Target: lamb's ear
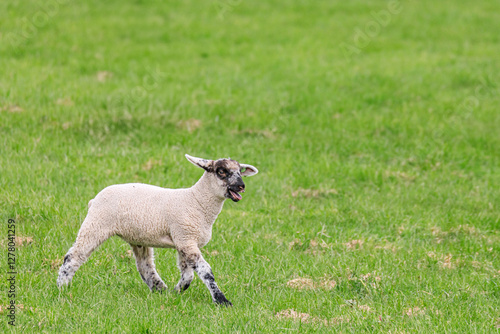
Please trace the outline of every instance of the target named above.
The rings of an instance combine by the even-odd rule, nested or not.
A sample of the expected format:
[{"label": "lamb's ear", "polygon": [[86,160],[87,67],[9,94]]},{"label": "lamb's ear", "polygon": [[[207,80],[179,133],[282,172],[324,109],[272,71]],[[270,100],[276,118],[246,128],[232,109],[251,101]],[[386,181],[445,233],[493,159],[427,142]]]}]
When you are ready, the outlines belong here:
[{"label": "lamb's ear", "polygon": [[190,161],[193,164],[207,171],[211,171],[213,163],[213,161],[199,158],[191,156],[187,154],[185,154],[185,156],[189,162]]},{"label": "lamb's ear", "polygon": [[258,169],[255,167],[251,165],[245,164],[240,164],[241,170],[241,175],[244,176],[252,176],[258,173]]}]

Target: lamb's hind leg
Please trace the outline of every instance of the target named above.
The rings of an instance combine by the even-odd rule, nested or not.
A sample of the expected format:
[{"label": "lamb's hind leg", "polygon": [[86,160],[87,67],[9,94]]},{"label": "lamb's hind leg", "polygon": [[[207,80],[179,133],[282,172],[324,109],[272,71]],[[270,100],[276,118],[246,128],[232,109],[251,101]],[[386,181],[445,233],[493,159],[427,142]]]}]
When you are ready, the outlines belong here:
[{"label": "lamb's hind leg", "polygon": [[136,259],[137,268],[144,282],[147,284],[151,291],[164,291],[167,287],[160,277],[156,271],[154,261],[154,255],[153,248],[141,246],[131,245]]},{"label": "lamb's hind leg", "polygon": [[88,259],[93,251],[112,235],[103,230],[95,231],[92,227],[87,218],[82,225],[74,244],[65,255],[63,263],[60,269],[57,281],[57,285],[60,287],[69,284],[78,268]]}]

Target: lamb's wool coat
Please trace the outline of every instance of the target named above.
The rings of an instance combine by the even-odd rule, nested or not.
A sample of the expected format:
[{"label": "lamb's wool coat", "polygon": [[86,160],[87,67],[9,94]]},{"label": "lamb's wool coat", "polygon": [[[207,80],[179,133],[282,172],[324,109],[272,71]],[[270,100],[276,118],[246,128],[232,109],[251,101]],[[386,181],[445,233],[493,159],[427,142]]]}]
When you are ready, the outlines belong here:
[{"label": "lamb's wool coat", "polygon": [[113,235],[118,235],[130,244],[148,247],[175,248],[192,243],[201,248],[207,244],[211,238],[212,226],[222,209],[225,198],[209,196],[207,186],[208,180],[205,174],[193,187],[185,189],[168,189],[150,185],[137,183],[113,185],[102,190],[89,205],[89,211],[77,238],[76,244],[88,242],[87,234],[92,234],[91,238],[106,239]]}]

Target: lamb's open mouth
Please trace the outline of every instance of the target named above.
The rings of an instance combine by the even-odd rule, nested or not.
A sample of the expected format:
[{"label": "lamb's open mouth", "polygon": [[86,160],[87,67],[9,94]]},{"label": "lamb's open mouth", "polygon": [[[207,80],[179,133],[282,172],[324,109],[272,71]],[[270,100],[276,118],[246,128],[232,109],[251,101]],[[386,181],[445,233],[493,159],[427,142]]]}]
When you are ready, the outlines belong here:
[{"label": "lamb's open mouth", "polygon": [[[237,191],[231,190],[233,189],[228,189],[228,196],[232,201],[237,202],[242,199],[242,198],[241,194]],[[243,192],[245,191],[240,191]]]}]

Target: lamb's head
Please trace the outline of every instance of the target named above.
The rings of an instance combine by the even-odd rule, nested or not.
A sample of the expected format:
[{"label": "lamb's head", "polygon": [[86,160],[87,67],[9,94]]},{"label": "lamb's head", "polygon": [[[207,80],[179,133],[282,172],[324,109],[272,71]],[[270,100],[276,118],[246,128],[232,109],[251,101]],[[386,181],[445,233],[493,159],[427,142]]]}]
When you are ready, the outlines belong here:
[{"label": "lamb's head", "polygon": [[221,197],[228,198],[235,202],[237,202],[242,199],[241,193],[245,192],[245,185],[242,179],[242,176],[251,176],[257,174],[258,170],[253,166],[246,164],[241,164],[234,160],[230,159],[209,160],[193,157],[186,154],[186,158],[192,163],[197,166],[204,169],[208,178],[209,178],[212,190],[216,192]]}]

